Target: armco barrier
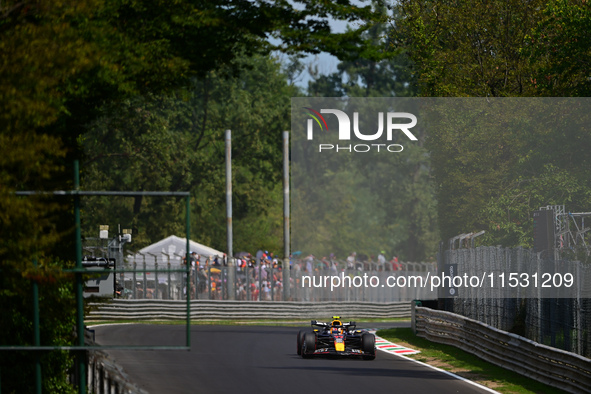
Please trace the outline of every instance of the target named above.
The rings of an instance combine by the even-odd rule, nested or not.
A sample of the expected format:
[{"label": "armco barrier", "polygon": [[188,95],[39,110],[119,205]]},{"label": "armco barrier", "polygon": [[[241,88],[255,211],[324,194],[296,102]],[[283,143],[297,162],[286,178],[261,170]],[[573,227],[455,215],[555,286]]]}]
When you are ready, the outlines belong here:
[{"label": "armco barrier", "polygon": [[[410,302],[381,303],[361,302],[308,302],[254,301],[192,300],[191,305],[191,320],[226,320],[249,319],[325,319],[333,315],[339,315],[346,319],[353,318],[410,318]],[[181,320],[186,319],[186,301],[170,300],[114,300],[104,303],[90,303],[91,310],[86,315],[86,321],[117,320]]]},{"label": "armco barrier", "polygon": [[109,359],[105,353],[98,351],[90,351],[88,357],[87,375],[88,389],[90,393],[126,394],[148,394],[145,390],[141,389],[134,383],[133,383],[118,365]]},{"label": "armco barrier", "polygon": [[421,307],[415,307],[414,312],[416,334],[431,341],[452,345],[475,355],[487,361],[549,385],[571,393],[591,393],[591,359],[572,353],[540,344],[520,336],[499,330],[481,322],[448,312]]}]

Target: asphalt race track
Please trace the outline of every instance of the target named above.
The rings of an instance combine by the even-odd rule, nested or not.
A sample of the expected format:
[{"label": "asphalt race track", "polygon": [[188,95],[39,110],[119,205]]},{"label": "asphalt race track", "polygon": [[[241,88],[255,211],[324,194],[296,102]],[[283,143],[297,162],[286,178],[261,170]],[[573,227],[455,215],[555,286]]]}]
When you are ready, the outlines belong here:
[{"label": "asphalt race track", "polygon": [[[300,327],[234,326],[191,325],[191,351],[175,350],[108,350],[109,354],[136,384],[151,394],[170,393],[208,394],[213,393],[259,394],[324,393],[485,393],[483,389],[400,357],[379,351],[375,360],[369,361],[354,359],[303,359],[296,355],[296,336]],[[186,337],[186,325],[130,325],[95,326],[96,342],[102,345],[121,345],[184,346]]]}]

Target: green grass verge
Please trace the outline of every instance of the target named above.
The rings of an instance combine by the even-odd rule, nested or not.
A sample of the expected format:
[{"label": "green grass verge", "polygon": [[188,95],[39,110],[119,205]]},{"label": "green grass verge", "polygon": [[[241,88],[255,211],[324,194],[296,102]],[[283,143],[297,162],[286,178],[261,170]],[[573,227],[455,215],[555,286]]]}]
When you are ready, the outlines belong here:
[{"label": "green grass verge", "polygon": [[450,345],[439,344],[416,336],[410,328],[395,328],[377,331],[377,335],[396,344],[405,345],[413,349],[420,350],[422,353],[405,356],[454,373],[481,384],[502,393],[562,393],[562,391],[516,373],[489,363],[471,354]]}]

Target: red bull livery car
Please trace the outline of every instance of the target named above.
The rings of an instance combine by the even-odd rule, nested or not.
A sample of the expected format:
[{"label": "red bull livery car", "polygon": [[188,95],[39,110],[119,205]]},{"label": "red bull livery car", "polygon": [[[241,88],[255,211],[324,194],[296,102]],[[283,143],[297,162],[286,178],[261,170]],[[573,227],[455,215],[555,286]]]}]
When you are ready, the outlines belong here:
[{"label": "red bull livery car", "polygon": [[375,335],[364,330],[356,330],[356,326],[355,322],[343,323],[338,316],[333,316],[331,323],[311,321],[311,326],[316,327],[312,331],[300,330],[297,336],[297,353],[304,358],[310,358],[316,356],[356,356],[361,357],[366,360],[371,360],[375,359],[376,352],[375,343]]}]

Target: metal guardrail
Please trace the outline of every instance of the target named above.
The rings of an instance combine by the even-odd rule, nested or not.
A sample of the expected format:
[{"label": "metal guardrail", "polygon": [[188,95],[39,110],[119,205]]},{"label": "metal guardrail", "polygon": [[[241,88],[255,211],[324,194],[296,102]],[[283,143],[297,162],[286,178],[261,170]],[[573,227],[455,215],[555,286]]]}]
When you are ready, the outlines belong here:
[{"label": "metal guardrail", "polygon": [[549,385],[571,393],[591,393],[591,359],[572,353],[540,344],[520,336],[497,329],[481,322],[448,312],[412,306],[414,318],[413,325],[417,335],[431,341],[451,345],[473,354],[489,362]]},{"label": "metal guardrail", "polygon": [[147,391],[140,388],[134,383],[129,378],[123,371],[122,368],[112,361],[109,358],[105,353],[97,351],[89,352],[87,368],[88,384],[88,390],[92,393],[125,394],[148,394]]},{"label": "metal guardrail", "polygon": [[[347,318],[411,318],[410,302],[377,303],[367,302],[312,302],[250,301],[204,300],[191,300],[191,320],[227,320],[250,319],[321,319],[333,315],[341,315]],[[90,303],[91,310],[86,316],[86,321],[117,320],[181,320],[186,318],[186,302],[175,300],[118,300],[102,303]]]}]

